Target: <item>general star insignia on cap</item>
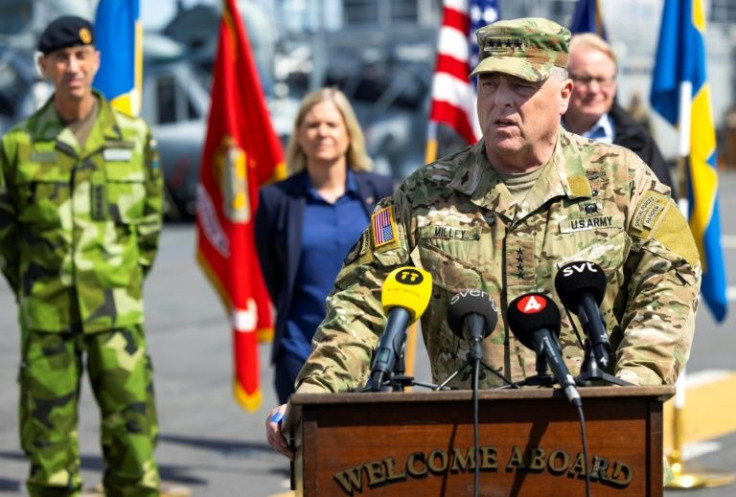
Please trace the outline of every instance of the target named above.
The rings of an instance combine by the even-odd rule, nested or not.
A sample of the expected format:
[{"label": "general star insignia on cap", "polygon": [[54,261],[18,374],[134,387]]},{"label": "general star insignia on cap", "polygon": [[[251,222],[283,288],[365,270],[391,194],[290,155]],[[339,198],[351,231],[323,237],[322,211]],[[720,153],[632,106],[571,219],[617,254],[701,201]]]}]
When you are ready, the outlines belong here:
[{"label": "general star insignia on cap", "polygon": [[480,49],[479,56],[480,60],[470,76],[492,72],[500,72],[532,82],[541,82],[547,79],[555,66],[567,67],[570,34],[569,30],[554,22],[543,18],[522,18],[501,21],[485,26],[477,31],[476,35]]}]

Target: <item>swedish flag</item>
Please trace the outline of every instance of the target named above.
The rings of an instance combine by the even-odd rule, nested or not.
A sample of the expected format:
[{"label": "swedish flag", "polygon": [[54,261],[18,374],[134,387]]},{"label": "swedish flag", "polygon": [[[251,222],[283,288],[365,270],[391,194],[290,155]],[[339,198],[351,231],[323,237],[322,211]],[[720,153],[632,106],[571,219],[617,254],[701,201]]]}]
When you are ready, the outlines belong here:
[{"label": "swedish flag", "polygon": [[139,17],[139,0],[99,0],[95,18],[95,29],[96,45],[101,54],[100,68],[92,85],[102,92],[115,108],[131,115],[138,115],[140,108],[140,96],[142,73],[142,27]]},{"label": "swedish flag", "polygon": [[689,145],[689,166],[687,174],[687,190],[689,205],[689,223],[699,249],[703,268],[702,293],[706,303],[719,322],[725,318],[727,310],[726,285],[726,275],[720,244],[720,229],[716,139],[712,115],[710,92],[706,74],[705,26],[705,15],[702,0],[665,0],[662,18],[651,92],[651,101],[653,108],[672,124],[690,132],[683,145]]}]

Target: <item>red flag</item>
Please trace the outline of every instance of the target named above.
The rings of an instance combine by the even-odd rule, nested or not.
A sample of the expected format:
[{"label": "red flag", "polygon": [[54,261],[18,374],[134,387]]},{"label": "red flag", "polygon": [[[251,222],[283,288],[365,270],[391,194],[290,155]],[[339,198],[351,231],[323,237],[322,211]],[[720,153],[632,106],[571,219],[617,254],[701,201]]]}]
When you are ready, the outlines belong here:
[{"label": "red flag", "polygon": [[479,28],[498,19],[499,13],[497,0],[443,0],[443,19],[439,35],[437,59],[433,81],[430,120],[436,123],[442,123],[452,128],[471,145],[481,138],[481,131],[477,120],[475,83],[469,80],[468,76],[477,63],[478,48],[474,33]]},{"label": "red flag", "polygon": [[197,259],[223,301],[231,319],[235,370],[234,395],[242,406],[251,411],[259,409],[262,398],[259,384],[258,339],[271,336],[273,327],[270,303],[260,270],[254,243],[253,221],[260,185],[284,176],[283,151],[272,126],[248,40],[235,0],[224,0],[219,32],[218,49],[213,74],[208,130],[201,164],[197,203]]}]

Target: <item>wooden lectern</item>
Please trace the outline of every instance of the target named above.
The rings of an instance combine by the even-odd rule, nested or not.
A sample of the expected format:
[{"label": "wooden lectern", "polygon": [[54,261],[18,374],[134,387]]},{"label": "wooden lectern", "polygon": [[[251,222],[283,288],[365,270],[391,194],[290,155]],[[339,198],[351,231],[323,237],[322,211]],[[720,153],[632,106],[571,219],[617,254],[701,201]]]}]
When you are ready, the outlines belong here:
[{"label": "wooden lectern", "polygon": [[[579,416],[559,389],[531,388],[518,390],[482,390],[479,395],[480,454],[475,461],[472,391],[320,394],[296,394],[292,396],[288,424],[296,452],[293,477],[296,495],[308,497],[349,496],[389,496],[452,497],[473,496],[475,463],[480,465],[480,496],[546,497],[585,496],[585,469]],[[662,403],[674,394],[674,387],[580,387],[587,430],[592,495],[599,497],[615,496],[638,497],[663,496]]]}]

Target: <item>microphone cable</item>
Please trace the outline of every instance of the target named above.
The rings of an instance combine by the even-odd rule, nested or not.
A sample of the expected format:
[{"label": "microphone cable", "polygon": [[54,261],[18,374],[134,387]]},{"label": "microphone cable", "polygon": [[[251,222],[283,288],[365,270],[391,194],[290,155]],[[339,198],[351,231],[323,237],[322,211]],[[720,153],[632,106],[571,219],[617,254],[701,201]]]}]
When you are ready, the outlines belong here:
[{"label": "microphone cable", "polygon": [[474,443],[474,497],[479,497],[480,457],[480,447],[479,424],[479,382],[480,358],[475,358],[473,366],[473,405]]},{"label": "microphone cable", "polygon": [[590,477],[589,454],[587,440],[587,432],[585,419],[582,404],[576,407],[580,421],[582,445],[583,445],[584,468],[585,474],[585,479],[586,497],[591,497]]},{"label": "microphone cable", "polygon": [[573,330],[577,339],[578,343],[581,347],[584,347],[584,341],[578,329],[572,316],[571,311],[567,307],[563,305],[563,307]]}]

